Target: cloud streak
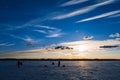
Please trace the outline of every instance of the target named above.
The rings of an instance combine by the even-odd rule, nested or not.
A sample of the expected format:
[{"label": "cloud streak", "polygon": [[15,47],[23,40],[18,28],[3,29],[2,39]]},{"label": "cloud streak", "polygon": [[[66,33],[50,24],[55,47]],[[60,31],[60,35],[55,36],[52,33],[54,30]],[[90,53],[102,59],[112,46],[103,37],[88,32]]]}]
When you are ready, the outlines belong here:
[{"label": "cloud streak", "polygon": [[38,39],[36,40],[28,36],[24,38],[11,34],[10,36],[14,38],[16,38],[26,42],[25,44],[26,44],[27,46],[34,47],[34,44],[37,44],[41,42],[41,39]]},{"label": "cloud streak", "polygon": [[58,28],[48,26],[38,25],[32,25],[35,27],[41,28],[54,30]]},{"label": "cloud streak", "polygon": [[58,20],[72,17],[82,14],[87,13],[97,8],[98,7],[110,4],[116,1],[114,0],[109,0],[99,3],[89,6],[82,8],[79,9],[75,11],[68,13],[56,16],[51,19],[53,20]]},{"label": "cloud streak", "polygon": [[116,15],[109,16],[108,18],[113,18],[120,17],[120,14],[116,14]]},{"label": "cloud streak", "polygon": [[33,31],[45,34],[47,34],[47,32],[43,30],[33,30]]},{"label": "cloud streak", "polygon": [[16,44],[12,44],[4,43],[0,43],[0,46],[12,46]]},{"label": "cloud streak", "polygon": [[39,41],[35,40],[28,36],[25,38],[20,37],[12,34],[10,34],[10,36],[24,41],[27,42],[31,42],[34,43]]},{"label": "cloud streak", "polygon": [[65,34],[63,33],[62,33],[60,29],[55,29],[57,30],[50,30],[48,31],[48,35],[45,37],[50,38],[61,37],[61,36]]},{"label": "cloud streak", "polygon": [[62,7],[74,5],[78,4],[89,1],[90,0],[71,0],[69,1],[64,3],[60,5]]},{"label": "cloud streak", "polygon": [[50,38],[59,37],[63,35],[62,33],[53,33],[55,34],[51,34],[45,37]]},{"label": "cloud streak", "polygon": [[120,13],[120,10],[115,10],[117,11],[113,11],[102,14],[88,18],[77,21],[76,23],[89,21],[98,19],[110,16],[115,14]]},{"label": "cloud streak", "polygon": [[49,38],[59,37],[63,35],[64,34],[60,31],[62,30],[54,27],[48,26],[35,25],[33,26],[35,27],[42,28],[46,30],[38,30],[40,29],[36,30],[32,30],[34,31],[45,34],[46,34],[48,35],[44,37]]}]

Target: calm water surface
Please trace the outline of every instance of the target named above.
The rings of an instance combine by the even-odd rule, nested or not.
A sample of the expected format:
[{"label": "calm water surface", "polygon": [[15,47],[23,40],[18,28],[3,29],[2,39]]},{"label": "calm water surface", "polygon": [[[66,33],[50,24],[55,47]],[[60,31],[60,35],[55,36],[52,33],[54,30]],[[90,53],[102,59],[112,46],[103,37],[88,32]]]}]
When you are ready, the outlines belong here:
[{"label": "calm water surface", "polygon": [[[17,67],[16,62],[17,61],[0,61],[0,80],[120,80],[120,61],[61,61],[61,67],[58,67],[57,66],[58,61],[55,61],[54,60],[55,65],[50,64],[54,61],[51,61],[24,61],[22,66],[19,68]],[[66,67],[62,67],[64,64],[65,66]],[[46,66],[48,67],[45,67]]]}]

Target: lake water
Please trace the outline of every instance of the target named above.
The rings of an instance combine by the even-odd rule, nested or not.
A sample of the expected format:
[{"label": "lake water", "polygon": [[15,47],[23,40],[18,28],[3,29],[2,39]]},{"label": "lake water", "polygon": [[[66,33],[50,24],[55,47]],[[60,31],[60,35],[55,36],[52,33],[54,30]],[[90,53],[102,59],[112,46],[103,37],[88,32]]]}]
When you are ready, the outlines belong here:
[{"label": "lake water", "polygon": [[[120,80],[120,61],[61,61],[61,67],[57,67],[57,61],[55,61],[54,60],[55,65],[50,64],[54,61],[25,61],[24,61],[22,66],[19,68],[17,67],[16,62],[17,61],[0,61],[0,80]],[[62,66],[65,65],[65,67]]]}]

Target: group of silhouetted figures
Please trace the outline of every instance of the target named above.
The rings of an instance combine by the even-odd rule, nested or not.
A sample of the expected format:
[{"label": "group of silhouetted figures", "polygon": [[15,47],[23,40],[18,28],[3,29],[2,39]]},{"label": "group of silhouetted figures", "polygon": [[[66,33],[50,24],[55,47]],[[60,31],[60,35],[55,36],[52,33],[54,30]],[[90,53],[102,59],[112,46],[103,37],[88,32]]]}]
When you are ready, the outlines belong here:
[{"label": "group of silhouetted figures", "polygon": [[[19,60],[17,62],[17,67],[20,68],[23,64],[23,62]],[[59,59],[57,66],[60,67],[61,65],[61,61]],[[54,61],[53,63],[52,61],[52,65],[55,65]],[[44,65],[44,67],[47,67],[47,65]],[[65,67],[65,65],[62,65],[62,67]]]},{"label": "group of silhouetted figures", "polygon": [[[58,60],[58,65],[56,66],[60,67],[61,66],[61,62],[59,61]],[[54,61],[53,63],[52,61],[52,65],[55,65]],[[65,67],[65,65],[62,66]]]},{"label": "group of silhouetted figures", "polygon": [[[60,67],[61,62],[59,60],[58,63],[58,67]],[[52,61],[52,65],[55,65],[54,61],[53,63]]]},{"label": "group of silhouetted figures", "polygon": [[[61,62],[59,60],[58,63],[58,67],[60,67]],[[54,61],[53,63],[52,61],[52,65],[55,65]]]},{"label": "group of silhouetted figures", "polygon": [[[61,61],[59,60],[57,64],[58,67],[61,67]],[[54,61],[53,63],[52,61],[52,65],[55,65]],[[65,67],[65,65],[62,65],[62,67]],[[46,64],[45,67],[48,67]]]}]

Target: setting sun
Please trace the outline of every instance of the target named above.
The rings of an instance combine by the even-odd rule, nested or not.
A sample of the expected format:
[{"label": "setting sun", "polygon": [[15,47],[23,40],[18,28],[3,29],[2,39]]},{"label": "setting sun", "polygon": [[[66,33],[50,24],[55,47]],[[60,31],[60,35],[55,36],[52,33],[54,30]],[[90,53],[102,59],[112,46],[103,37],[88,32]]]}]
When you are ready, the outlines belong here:
[{"label": "setting sun", "polygon": [[84,45],[79,45],[81,46],[77,46],[77,49],[81,52],[87,51],[88,49],[88,47]]}]

